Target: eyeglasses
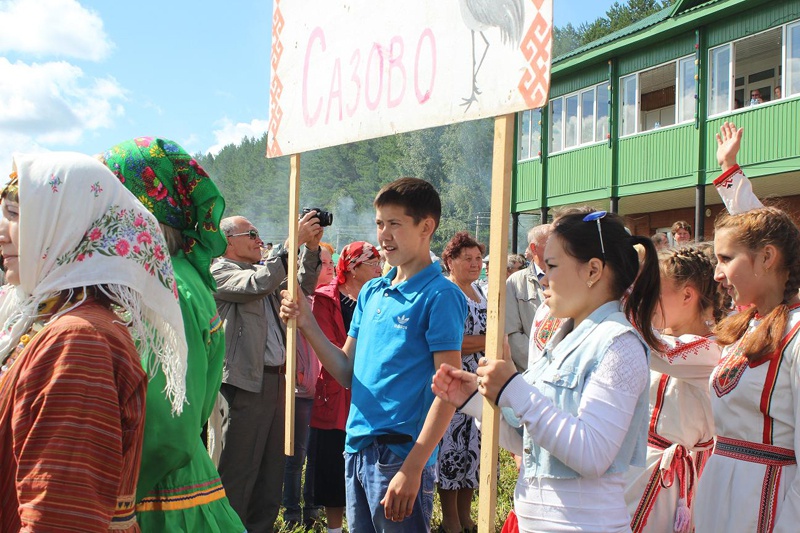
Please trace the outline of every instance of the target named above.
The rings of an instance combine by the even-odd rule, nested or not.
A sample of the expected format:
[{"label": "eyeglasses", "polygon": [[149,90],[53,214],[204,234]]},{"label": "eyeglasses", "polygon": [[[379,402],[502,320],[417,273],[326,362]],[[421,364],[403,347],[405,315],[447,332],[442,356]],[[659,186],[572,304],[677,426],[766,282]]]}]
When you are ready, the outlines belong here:
[{"label": "eyeglasses", "polygon": [[363,265],[367,265],[373,267],[373,268],[378,267],[382,268],[383,266],[383,262],[381,261],[365,261],[359,264]]},{"label": "eyeglasses", "polygon": [[608,213],[605,211],[596,211],[586,215],[583,219],[584,222],[590,222],[595,221],[597,225],[603,259],[605,262],[605,253],[604,244],[600,219],[604,218]]},{"label": "eyeglasses", "polygon": [[244,232],[228,235],[229,238],[234,237],[248,235],[251,240],[255,240],[259,239],[259,232],[256,230],[249,230],[246,232]]}]

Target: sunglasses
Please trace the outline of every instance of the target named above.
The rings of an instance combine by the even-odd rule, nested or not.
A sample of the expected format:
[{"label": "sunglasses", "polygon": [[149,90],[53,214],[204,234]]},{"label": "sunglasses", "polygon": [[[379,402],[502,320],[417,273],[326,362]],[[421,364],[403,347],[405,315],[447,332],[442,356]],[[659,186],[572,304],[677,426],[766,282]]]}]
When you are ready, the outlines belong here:
[{"label": "sunglasses", "polygon": [[255,240],[259,239],[259,232],[256,230],[248,230],[250,231],[228,235],[229,238],[247,235],[251,240]]},{"label": "sunglasses", "polygon": [[590,213],[583,218],[583,222],[590,222],[595,221],[597,225],[603,259],[605,262],[605,253],[604,244],[600,219],[604,218],[608,213],[605,211],[596,211],[591,213]]}]

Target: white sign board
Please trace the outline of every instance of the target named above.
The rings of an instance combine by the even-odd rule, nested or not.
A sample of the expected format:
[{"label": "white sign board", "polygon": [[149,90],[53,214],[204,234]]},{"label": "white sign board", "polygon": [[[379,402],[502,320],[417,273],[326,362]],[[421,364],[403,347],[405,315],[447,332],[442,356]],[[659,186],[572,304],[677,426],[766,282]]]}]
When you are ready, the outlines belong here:
[{"label": "white sign board", "polygon": [[550,79],[552,0],[351,0],[346,2],[327,0],[275,0],[273,18],[268,156],[275,157],[392,134],[487,117],[493,117],[545,105]]}]

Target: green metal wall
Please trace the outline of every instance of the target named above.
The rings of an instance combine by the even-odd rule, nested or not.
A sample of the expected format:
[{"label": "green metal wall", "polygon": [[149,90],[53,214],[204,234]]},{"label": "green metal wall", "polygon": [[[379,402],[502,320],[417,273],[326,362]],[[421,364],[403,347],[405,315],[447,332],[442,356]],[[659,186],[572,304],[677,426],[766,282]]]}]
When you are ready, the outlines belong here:
[{"label": "green metal wall", "polygon": [[695,53],[695,34],[693,29],[687,33],[665,42],[661,43],[657,46],[644,46],[641,50],[625,56],[619,59],[619,75],[622,76],[668,62]]},{"label": "green metal wall", "polygon": [[624,138],[618,141],[619,158],[618,171],[619,197],[662,190],[668,188],[695,186],[697,178],[697,152],[698,134],[693,123],[659,130]]},{"label": "green metal wall", "polygon": [[537,159],[524,162],[517,165],[516,170],[516,176],[513,184],[512,197],[512,204],[516,205],[518,210],[525,210],[538,209],[541,205],[541,198],[543,166],[541,160]]},{"label": "green metal wall", "polygon": [[[699,182],[711,183],[719,173],[716,157],[716,134],[725,119],[745,127],[746,133],[739,160],[750,177],[800,171],[800,99],[792,99],[741,110],[711,120],[701,116],[699,130],[693,123],[617,139],[613,130],[613,150],[605,143],[569,150],[552,155],[546,154],[544,160],[533,160],[517,164],[512,195],[512,212],[532,211],[541,207],[584,202],[694,186]],[[701,29],[705,41],[701,55],[703,62],[708,61],[706,49],[800,19],[800,0],[761,3],[745,12],[715,21]],[[618,78],[695,53],[695,28],[684,34],[656,44],[643,42],[641,48],[616,59],[613,87],[618,90]],[[610,66],[603,61],[593,63],[575,74],[552,80],[550,99],[608,80]],[[612,111],[614,128],[618,126],[617,100]],[[700,97],[705,99],[705,90],[700,90]]]},{"label": "green metal wall", "polygon": [[706,183],[711,183],[720,171],[716,159],[716,143],[715,136],[721,124],[726,120],[733,122],[739,127],[745,127],[745,136],[738,159],[741,166],[747,167],[747,173],[752,177],[800,170],[800,100],[794,99],[778,103],[754,107],[735,113],[708,121],[706,161],[707,172],[705,178]]},{"label": "green metal wall", "polygon": [[611,183],[611,160],[612,152],[606,142],[550,156],[548,160],[548,179],[547,183],[548,205],[553,205],[607,197],[610,191]]},{"label": "green metal wall", "polygon": [[771,2],[761,5],[756,9],[748,11],[744,16],[740,15],[724,19],[708,29],[708,44],[710,48],[752,35],[800,18],[800,0],[795,0],[786,2]]},{"label": "green metal wall", "polygon": [[577,91],[584,88],[609,80],[609,70],[607,62],[588,66],[578,74],[557,80],[553,80],[550,95],[550,99],[554,98]]}]

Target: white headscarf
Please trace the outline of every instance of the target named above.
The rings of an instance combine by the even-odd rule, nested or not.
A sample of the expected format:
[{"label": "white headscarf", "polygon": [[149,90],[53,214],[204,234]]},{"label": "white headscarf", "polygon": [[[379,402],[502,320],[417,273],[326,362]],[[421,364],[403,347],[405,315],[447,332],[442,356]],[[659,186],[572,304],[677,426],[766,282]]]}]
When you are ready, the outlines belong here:
[{"label": "white headscarf", "polygon": [[[36,318],[39,304],[65,290],[104,285],[101,289],[124,310],[122,314],[141,353],[153,352],[166,377],[166,394],[172,402],[173,412],[180,413],[184,402],[187,347],[175,278],[167,247],[155,218],[119,181],[106,166],[90,156],[68,152],[54,152],[43,154],[15,154],[14,165],[19,184],[19,256],[20,284],[0,302],[0,358],[13,350]],[[151,376],[155,369],[148,369]]]}]

